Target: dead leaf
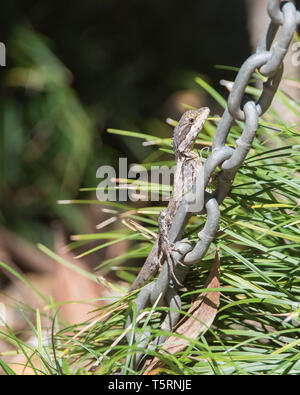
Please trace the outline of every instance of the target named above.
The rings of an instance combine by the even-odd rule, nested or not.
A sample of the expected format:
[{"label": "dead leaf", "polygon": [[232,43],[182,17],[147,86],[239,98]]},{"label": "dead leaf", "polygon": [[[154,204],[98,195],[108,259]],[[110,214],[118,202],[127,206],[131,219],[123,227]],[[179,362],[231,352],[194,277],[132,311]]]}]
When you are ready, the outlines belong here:
[{"label": "dead leaf", "polygon": [[[196,339],[200,333],[203,335],[212,324],[215,318],[219,304],[220,291],[207,291],[200,294],[192,304],[187,314],[177,325],[174,331],[177,335],[181,335],[186,338],[180,338],[177,336],[172,336],[167,339],[160,352],[165,351],[172,354],[182,351],[189,345],[189,339]],[[214,263],[204,288],[219,288],[220,284],[220,265],[219,248],[217,250]],[[151,361],[147,361],[144,366],[144,369],[148,364],[148,366],[144,374],[153,374],[152,370],[163,367],[164,362],[156,357]]]}]

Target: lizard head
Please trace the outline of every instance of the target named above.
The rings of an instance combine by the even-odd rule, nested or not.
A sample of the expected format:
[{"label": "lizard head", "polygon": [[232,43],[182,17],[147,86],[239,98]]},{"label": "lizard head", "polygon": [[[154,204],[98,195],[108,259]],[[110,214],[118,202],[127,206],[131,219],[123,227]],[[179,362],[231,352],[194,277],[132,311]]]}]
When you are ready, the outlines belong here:
[{"label": "lizard head", "polygon": [[176,126],[174,130],[173,145],[175,155],[179,154],[183,154],[193,149],[193,145],[209,114],[210,110],[206,106],[196,110],[189,110],[184,113]]}]

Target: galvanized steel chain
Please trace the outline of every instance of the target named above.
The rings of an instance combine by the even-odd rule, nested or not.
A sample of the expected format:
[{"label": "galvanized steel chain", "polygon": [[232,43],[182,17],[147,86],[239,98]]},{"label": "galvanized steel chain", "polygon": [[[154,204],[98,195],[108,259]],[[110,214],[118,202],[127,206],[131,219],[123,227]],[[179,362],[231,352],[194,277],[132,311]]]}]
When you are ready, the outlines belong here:
[{"label": "galvanized steel chain", "polygon": [[[229,95],[227,107],[218,125],[213,142],[212,151],[198,174],[192,191],[185,196],[174,218],[170,232],[176,233],[176,229],[183,225],[191,210],[191,202],[195,202],[193,197],[200,194],[203,198],[198,200],[198,206],[192,205],[194,214],[206,214],[207,218],[204,227],[198,235],[199,240],[196,244],[186,239],[176,242],[174,256],[181,264],[175,265],[174,274],[182,284],[187,274],[190,266],[199,263],[206,253],[214,237],[219,225],[220,215],[219,207],[229,192],[237,172],[249,152],[258,127],[258,120],[269,108],[280,83],[283,71],[283,61],[300,20],[300,13],[291,1],[269,0],[267,6],[270,19],[268,25],[259,42],[255,53],[244,62],[238,73]],[[138,317],[142,310],[155,304],[159,306],[169,306],[169,311],[166,315],[161,327],[164,331],[172,331],[180,316],[181,301],[177,291],[178,285],[172,280],[168,264],[165,261],[157,280],[147,285],[141,290],[136,299],[136,316]],[[256,69],[267,79],[263,84],[261,95],[257,101],[245,94],[245,90]],[[145,330],[141,333],[137,332],[134,338],[134,343],[141,347],[153,347],[164,342],[165,337],[160,337],[151,342],[150,331]],[[236,142],[236,148],[225,146],[226,140],[234,121],[244,121],[244,129],[240,137]],[[210,178],[217,169],[221,170],[218,174],[216,187],[214,192],[206,191]],[[134,357],[135,368],[139,363],[143,354],[137,351]],[[126,327],[131,327],[132,321],[132,314],[127,318]],[[279,29],[278,39],[273,43],[276,34]],[[131,334],[127,334],[129,341]]]}]

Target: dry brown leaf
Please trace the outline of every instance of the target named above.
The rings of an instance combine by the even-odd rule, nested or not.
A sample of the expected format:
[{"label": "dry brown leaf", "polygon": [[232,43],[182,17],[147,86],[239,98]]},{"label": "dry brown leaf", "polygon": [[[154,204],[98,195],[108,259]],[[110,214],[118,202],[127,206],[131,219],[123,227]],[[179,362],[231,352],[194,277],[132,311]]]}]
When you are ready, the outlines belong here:
[{"label": "dry brown leaf", "polygon": [[[220,291],[208,291],[200,294],[195,301],[193,301],[188,313],[177,325],[174,331],[177,335],[181,335],[185,337],[185,339],[174,336],[169,337],[162,348],[161,352],[165,351],[172,354],[182,351],[189,345],[189,339],[196,339],[200,333],[204,334],[212,324],[215,318],[219,304]],[[219,250],[217,250],[214,263],[204,288],[219,288],[220,284],[220,263]],[[164,362],[155,357],[153,360],[145,363],[144,368],[148,365],[148,366],[144,374],[153,374],[153,369],[157,369],[163,366]]]}]

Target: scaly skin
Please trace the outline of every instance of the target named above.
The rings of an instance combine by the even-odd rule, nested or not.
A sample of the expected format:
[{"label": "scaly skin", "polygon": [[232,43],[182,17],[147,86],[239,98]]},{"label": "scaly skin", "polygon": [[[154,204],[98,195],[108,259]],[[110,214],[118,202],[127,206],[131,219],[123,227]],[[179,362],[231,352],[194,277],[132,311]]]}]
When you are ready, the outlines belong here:
[{"label": "scaly skin", "polygon": [[[139,288],[156,275],[159,268],[163,263],[166,258],[172,274],[173,273],[172,254],[173,243],[178,241],[169,239],[169,232],[172,221],[182,200],[185,193],[191,190],[197,174],[201,166],[201,162],[199,157],[193,150],[194,143],[209,114],[209,109],[205,107],[199,109],[186,111],[182,116],[179,122],[174,129],[173,142],[173,146],[176,164],[172,196],[165,211],[161,212],[159,219],[159,235],[150,252],[142,268],[130,289],[131,291]],[[181,237],[185,224],[183,224],[177,235],[177,240]]]}]

